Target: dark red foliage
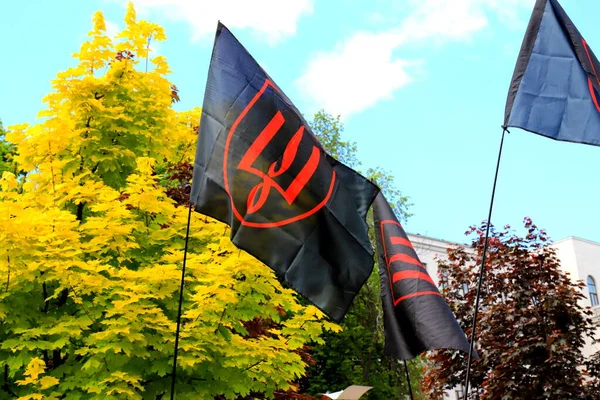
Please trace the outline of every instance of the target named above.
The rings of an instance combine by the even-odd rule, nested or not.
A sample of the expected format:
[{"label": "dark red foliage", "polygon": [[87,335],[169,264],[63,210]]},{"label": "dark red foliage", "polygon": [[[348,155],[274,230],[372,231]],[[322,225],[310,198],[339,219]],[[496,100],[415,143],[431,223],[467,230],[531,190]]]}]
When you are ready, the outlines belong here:
[{"label": "dark red foliage", "polygon": [[191,188],[191,182],[193,174],[193,164],[186,162],[178,162],[180,163],[168,164],[165,176],[165,185],[167,188],[167,196],[175,201],[178,206],[187,206],[189,203],[189,199]]},{"label": "dark red foliage", "polygon": [[122,192],[122,194],[121,192],[118,198],[119,201],[122,201],[127,199],[131,196],[127,193]]},{"label": "dark red foliage", "polygon": [[600,352],[596,352],[585,363],[589,376],[587,388],[587,393],[590,399],[600,399]]},{"label": "dark red foliage", "polygon": [[128,59],[130,60],[134,58],[135,57],[133,53],[127,50],[122,50],[124,51],[118,51],[115,57],[116,60],[120,61],[124,59]]},{"label": "dark red foliage", "polygon": [[171,87],[171,91],[172,103],[181,101],[180,100],[179,93],[179,90],[176,85],[172,85]]},{"label": "dark red foliage", "polygon": [[[533,399],[585,399],[589,395],[582,367],[584,360],[581,352],[586,335],[592,335],[593,329],[589,309],[582,308],[577,302],[583,297],[581,292],[582,282],[574,284],[562,270],[554,249],[548,246],[550,239],[545,231],[538,228],[529,217],[524,219],[525,237],[520,237],[507,226],[501,231],[491,227],[480,304],[475,347],[481,358],[472,363],[470,398],[483,400],[504,398]],[[471,248],[460,247],[447,249],[448,261],[438,261],[438,269],[447,271],[447,285],[442,292],[466,334],[471,337],[471,322],[476,293],[477,274],[481,262],[487,225],[483,223],[480,227],[471,227],[466,233],[474,236]],[[449,350],[432,351],[428,358],[429,364],[422,382],[422,390],[433,398],[465,381],[466,355]]]},{"label": "dark red foliage", "polygon": [[257,338],[263,336],[272,337],[273,335],[268,331],[277,327],[277,325],[270,319],[264,319],[259,317],[253,319],[249,321],[243,321],[242,323],[247,332],[248,332],[245,338]]}]

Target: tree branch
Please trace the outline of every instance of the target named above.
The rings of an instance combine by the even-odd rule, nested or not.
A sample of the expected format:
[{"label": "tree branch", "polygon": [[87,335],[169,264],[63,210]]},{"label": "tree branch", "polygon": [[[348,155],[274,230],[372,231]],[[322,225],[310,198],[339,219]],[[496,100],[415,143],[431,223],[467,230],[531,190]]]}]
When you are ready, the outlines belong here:
[{"label": "tree branch", "polygon": [[68,298],[68,289],[63,289],[57,302],[56,303],[57,307],[60,307],[67,303],[66,302]]},{"label": "tree branch", "polygon": [[246,371],[247,371],[262,363],[266,361],[266,359],[262,359],[246,368],[246,369],[243,370]]},{"label": "tree branch", "polygon": [[7,255],[7,269],[8,267],[7,274],[7,279],[5,292],[8,292],[10,281],[10,257],[11,256]]},{"label": "tree branch", "polygon": [[14,393],[10,388],[9,383],[9,369],[8,364],[4,364],[4,382],[1,389],[10,395],[15,398],[16,398],[20,397]]},{"label": "tree branch", "polygon": [[[93,318],[87,310],[85,306],[82,298],[81,297],[82,302],[81,303],[82,309],[84,312],[90,319],[95,325],[99,325],[96,319]],[[76,298],[78,296],[77,293],[74,288],[70,283],[69,286],[73,293]]]},{"label": "tree branch", "polygon": [[80,202],[77,206],[76,220],[80,222],[81,223],[83,219],[83,214],[84,208],[86,203],[82,202]]},{"label": "tree branch", "polygon": [[42,310],[45,314],[46,313],[48,312],[49,304],[47,291],[46,282],[42,283],[43,292],[43,296],[44,306]]}]

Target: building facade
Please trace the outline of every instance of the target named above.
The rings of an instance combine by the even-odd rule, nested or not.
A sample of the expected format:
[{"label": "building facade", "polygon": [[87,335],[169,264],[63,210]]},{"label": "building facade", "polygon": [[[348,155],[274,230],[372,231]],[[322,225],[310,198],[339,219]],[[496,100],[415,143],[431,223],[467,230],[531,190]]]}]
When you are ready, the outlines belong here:
[{"label": "building facade", "polygon": [[[589,306],[594,314],[593,321],[599,327],[595,335],[600,338],[600,305],[598,291],[600,283],[600,243],[595,242],[575,237],[569,237],[550,244],[555,248],[563,270],[568,273],[573,282],[582,281],[586,284],[582,292],[585,297],[580,300],[581,306],[585,307]],[[407,234],[419,258],[438,287],[440,286],[437,264],[437,259],[447,259],[446,250],[451,247],[462,246],[460,244],[415,234]],[[600,346],[588,338],[583,349],[583,353],[586,358],[600,350]],[[447,392],[444,399],[462,399],[464,393],[460,387]]]},{"label": "building facade", "polygon": [[[586,284],[583,289],[584,299],[579,301],[582,306],[590,306],[593,313],[593,322],[599,327],[595,335],[600,338],[600,307],[598,293],[598,285],[600,277],[600,243],[598,243],[575,237],[569,237],[553,243],[552,245],[556,250],[561,263],[561,267],[568,273],[573,281],[582,281]],[[591,339],[588,339],[582,353],[587,357],[599,351],[600,351],[600,345],[593,343]]]}]

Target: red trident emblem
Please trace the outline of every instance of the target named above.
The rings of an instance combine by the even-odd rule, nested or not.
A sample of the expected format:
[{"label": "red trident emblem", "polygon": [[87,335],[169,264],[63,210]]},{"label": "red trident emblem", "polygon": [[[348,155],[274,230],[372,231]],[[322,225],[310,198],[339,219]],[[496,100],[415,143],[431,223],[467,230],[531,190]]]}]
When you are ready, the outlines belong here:
[{"label": "red trident emblem", "polygon": [[[257,137],[242,157],[235,169],[248,172],[260,178],[260,182],[251,189],[246,200],[246,214],[253,214],[260,211],[274,191],[279,193],[287,203],[291,207],[318,169],[321,158],[321,150],[313,145],[309,159],[292,181],[285,189],[273,179],[287,172],[295,161],[304,133],[305,127],[301,126],[288,142],[284,151],[279,166],[276,160],[272,163],[266,172],[260,170],[254,164],[285,123],[285,119],[282,112],[278,111]],[[265,228],[278,227],[304,219],[319,211],[328,201],[332,194],[335,182],[335,171],[332,171],[331,180],[328,191],[322,200],[309,209],[303,209],[296,215],[277,221],[266,223],[262,223],[247,221],[236,207],[236,200],[232,195],[229,182],[228,170],[229,162],[229,150],[232,139],[238,126],[259,99],[265,92],[268,87],[278,90],[267,78],[262,87],[240,114],[232,125],[225,146],[223,166],[225,188],[230,197],[233,212],[243,225],[259,228]]]},{"label": "red trident emblem", "polygon": [[237,168],[255,174],[264,180],[254,187],[251,191],[247,201],[247,213],[253,213],[259,210],[265,203],[269,195],[271,188],[273,188],[280,192],[290,206],[314,174],[319,164],[320,156],[320,152],[318,148],[313,146],[311,155],[308,161],[287,189],[284,189],[276,183],[273,179],[287,171],[292,164],[296,156],[304,131],[304,126],[300,127],[290,141],[284,151],[281,164],[277,169],[277,162],[272,163],[266,175],[252,166],[261,153],[283,125],[285,120],[282,114],[278,111],[277,113],[261,133],[250,147],[240,162]]}]

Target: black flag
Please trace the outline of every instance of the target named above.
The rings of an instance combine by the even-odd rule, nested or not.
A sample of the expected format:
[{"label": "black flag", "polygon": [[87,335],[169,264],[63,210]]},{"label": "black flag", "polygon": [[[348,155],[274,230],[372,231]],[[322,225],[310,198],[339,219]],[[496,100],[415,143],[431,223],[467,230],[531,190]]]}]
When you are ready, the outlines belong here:
[{"label": "black flag", "polygon": [[461,350],[468,353],[469,345],[465,335],[433,281],[420,261],[411,243],[384,196],[380,193],[376,198],[374,204],[375,229],[377,245],[385,330],[385,350],[388,355],[405,360],[414,358],[424,351],[445,348]]},{"label": "black flag", "polygon": [[557,140],[595,145],[600,145],[600,65],[591,49],[560,5],[557,0],[537,0],[526,32],[510,87],[506,106],[504,126],[509,127],[516,127]]},{"label": "black flag", "polygon": [[215,218],[231,226],[231,238],[234,244],[250,253],[273,269],[281,280],[286,281],[334,320],[341,321],[353,299],[371,273],[373,266],[373,251],[369,241],[366,214],[378,190],[374,184],[329,156],[324,150],[297,109],[226,27],[219,23],[212,54],[202,113],[194,170],[191,201],[197,211]]}]

